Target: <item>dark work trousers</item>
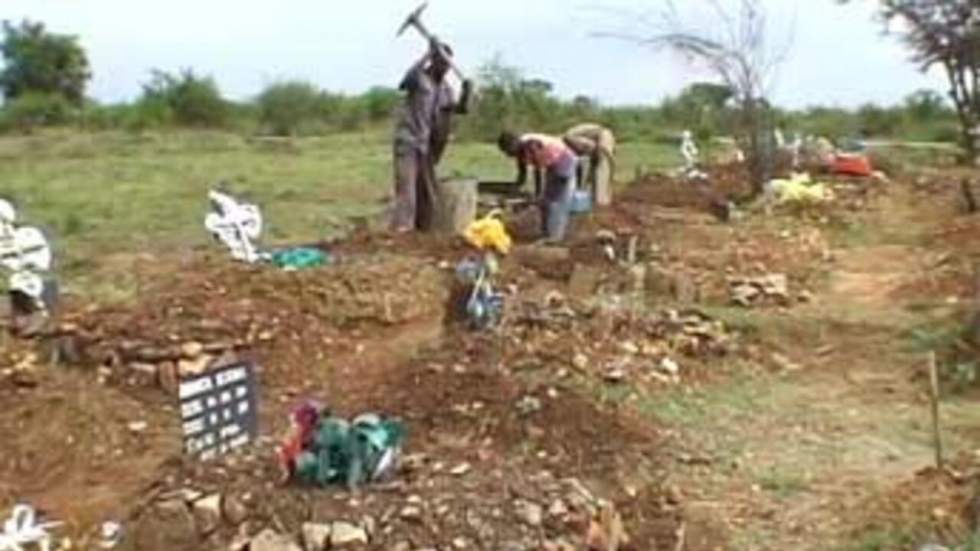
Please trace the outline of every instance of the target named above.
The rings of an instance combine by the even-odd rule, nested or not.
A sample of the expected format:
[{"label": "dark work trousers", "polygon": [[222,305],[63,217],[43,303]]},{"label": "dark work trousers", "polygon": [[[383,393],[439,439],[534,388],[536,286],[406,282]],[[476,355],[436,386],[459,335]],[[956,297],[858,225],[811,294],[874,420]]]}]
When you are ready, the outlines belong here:
[{"label": "dark work trousers", "polygon": [[396,148],[394,159],[395,204],[392,227],[396,230],[409,230],[414,229],[426,231],[432,227],[435,197],[431,197],[435,190],[435,170],[429,154],[412,148]]}]

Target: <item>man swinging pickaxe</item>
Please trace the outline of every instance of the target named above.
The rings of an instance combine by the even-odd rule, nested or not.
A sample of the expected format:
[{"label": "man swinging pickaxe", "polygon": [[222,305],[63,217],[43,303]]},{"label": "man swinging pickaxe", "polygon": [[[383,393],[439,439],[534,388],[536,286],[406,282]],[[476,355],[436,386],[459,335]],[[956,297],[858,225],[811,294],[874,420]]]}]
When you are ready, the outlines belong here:
[{"label": "man swinging pickaxe", "polygon": [[[409,69],[398,88],[405,92],[405,107],[395,129],[394,144],[395,201],[392,228],[399,233],[415,230],[431,230],[439,199],[435,191],[436,176],[435,169],[443,154],[449,139],[452,114],[467,114],[473,84],[464,77],[454,62],[451,48],[437,39],[422,23],[420,17],[427,4],[423,4],[409,15],[396,34],[401,35],[409,27],[413,27],[429,41],[429,49],[423,58]],[[450,69],[462,80],[462,89],[458,102],[454,97],[454,92],[445,78]]]}]

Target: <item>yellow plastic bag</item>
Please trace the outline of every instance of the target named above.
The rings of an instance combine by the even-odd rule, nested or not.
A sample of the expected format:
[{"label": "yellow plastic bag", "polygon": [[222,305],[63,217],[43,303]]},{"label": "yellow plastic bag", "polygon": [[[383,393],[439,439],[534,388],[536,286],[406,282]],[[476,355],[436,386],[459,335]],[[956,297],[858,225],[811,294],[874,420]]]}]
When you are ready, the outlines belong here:
[{"label": "yellow plastic bag", "polygon": [[818,203],[833,200],[833,193],[825,183],[812,183],[808,174],[795,174],[789,179],[778,179],[770,181],[767,185],[768,190],[779,203]]},{"label": "yellow plastic bag", "polygon": [[463,237],[473,246],[482,250],[492,249],[503,255],[508,254],[512,246],[512,240],[499,216],[503,213],[495,209],[482,218],[471,223],[463,233]]}]

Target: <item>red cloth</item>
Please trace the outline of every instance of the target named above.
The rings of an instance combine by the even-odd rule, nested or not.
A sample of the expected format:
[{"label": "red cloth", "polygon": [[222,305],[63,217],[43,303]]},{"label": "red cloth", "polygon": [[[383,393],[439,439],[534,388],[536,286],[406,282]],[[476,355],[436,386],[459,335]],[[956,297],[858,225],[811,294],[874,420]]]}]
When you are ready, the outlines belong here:
[{"label": "red cloth", "polygon": [[854,176],[865,177],[871,176],[873,171],[871,163],[867,156],[860,154],[837,154],[834,158],[831,164],[830,169],[832,173]]},{"label": "red cloth", "polygon": [[280,466],[288,473],[292,473],[296,459],[307,446],[311,439],[315,428],[320,416],[320,408],[315,404],[307,402],[295,408],[291,413],[290,418],[292,423],[278,451]]}]

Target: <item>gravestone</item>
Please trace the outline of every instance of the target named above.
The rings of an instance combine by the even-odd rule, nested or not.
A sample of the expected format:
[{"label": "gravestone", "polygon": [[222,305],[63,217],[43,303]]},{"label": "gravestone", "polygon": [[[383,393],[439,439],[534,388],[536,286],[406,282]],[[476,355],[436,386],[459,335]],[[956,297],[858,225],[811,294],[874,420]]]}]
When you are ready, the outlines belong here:
[{"label": "gravestone", "polygon": [[246,445],[256,438],[258,431],[257,387],[254,363],[238,362],[229,364],[194,377],[181,380],[179,390],[185,453],[206,460],[210,459]]}]

